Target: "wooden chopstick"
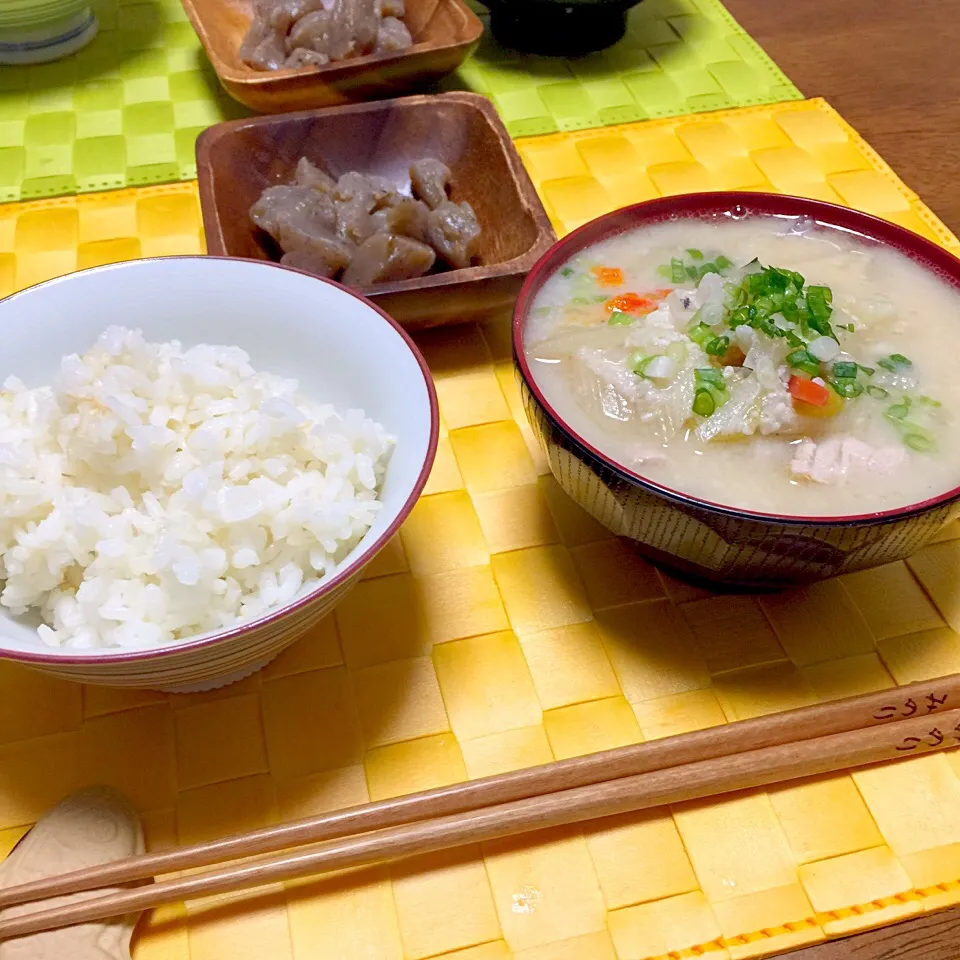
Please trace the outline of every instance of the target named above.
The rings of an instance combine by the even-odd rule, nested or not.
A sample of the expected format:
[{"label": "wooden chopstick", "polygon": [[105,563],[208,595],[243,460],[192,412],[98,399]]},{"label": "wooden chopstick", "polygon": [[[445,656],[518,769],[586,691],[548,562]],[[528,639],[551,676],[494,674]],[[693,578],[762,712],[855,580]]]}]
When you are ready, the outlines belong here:
[{"label": "wooden chopstick", "polygon": [[124,915],[174,902],[296,879],[331,870],[360,866],[374,862],[509,837],[526,832],[725,793],[910,756],[955,746],[960,742],[960,708],[885,724],[690,763],[431,819],[331,841],[315,847],[145,886],[0,921],[0,941],[33,933]]},{"label": "wooden chopstick", "polygon": [[208,866],[243,857],[249,857],[430,818],[439,817],[694,762],[897,721],[960,704],[960,674],[888,690],[856,696],[566,760],[342,810],[161,853],[153,853],[0,890],[0,908],[66,894],[141,881],[162,874]]},{"label": "wooden chopstick", "polygon": [[431,818],[462,813],[481,807],[510,802],[689,763],[877,725],[886,725],[960,704],[960,674],[811,706],[525,769],[495,776],[350,808],[165,852],[148,854],[0,890],[0,908],[46,898],[145,880],[154,876],[218,864],[231,859],[250,857]]}]

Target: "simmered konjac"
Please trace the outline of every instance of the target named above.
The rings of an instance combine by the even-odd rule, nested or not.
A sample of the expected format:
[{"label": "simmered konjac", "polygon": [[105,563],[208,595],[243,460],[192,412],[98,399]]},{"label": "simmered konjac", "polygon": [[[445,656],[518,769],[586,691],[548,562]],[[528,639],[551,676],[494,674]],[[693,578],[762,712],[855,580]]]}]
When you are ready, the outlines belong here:
[{"label": "simmered konjac", "polygon": [[657,483],[716,503],[782,515],[837,516],[868,513],[904,506],[947,491],[960,483],[960,449],[952,427],[952,412],[960,396],[956,366],[960,343],[960,295],[907,257],[842,231],[791,218],[759,217],[736,220],[679,220],[623,234],[582,252],[549,279],[536,300],[525,338],[532,373],[550,405],[575,432],[612,459]]}]

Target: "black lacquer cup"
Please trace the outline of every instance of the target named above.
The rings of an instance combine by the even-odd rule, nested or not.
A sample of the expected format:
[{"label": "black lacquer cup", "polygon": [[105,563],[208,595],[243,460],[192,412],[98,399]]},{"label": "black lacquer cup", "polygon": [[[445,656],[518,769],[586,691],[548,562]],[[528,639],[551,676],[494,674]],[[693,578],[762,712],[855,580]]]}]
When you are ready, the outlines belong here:
[{"label": "black lacquer cup", "polygon": [[487,0],[491,13],[491,28],[495,38],[504,46],[523,52],[551,56],[578,56],[606,48],[620,40],[626,32],[628,11],[637,4],[637,0]]}]

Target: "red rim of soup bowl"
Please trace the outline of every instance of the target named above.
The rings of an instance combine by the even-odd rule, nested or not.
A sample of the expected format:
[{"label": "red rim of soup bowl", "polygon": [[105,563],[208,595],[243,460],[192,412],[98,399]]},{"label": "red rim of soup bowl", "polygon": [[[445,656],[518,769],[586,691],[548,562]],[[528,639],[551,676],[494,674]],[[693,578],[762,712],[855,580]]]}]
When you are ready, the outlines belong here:
[{"label": "red rim of soup bowl", "polygon": [[525,384],[556,429],[574,442],[583,452],[626,481],[681,504],[703,508],[729,517],[801,526],[835,526],[880,524],[899,520],[960,498],[960,485],[934,497],[890,510],[855,515],[801,516],[753,511],[707,500],[661,484],[639,474],[607,456],[576,432],[557,412],[542,393],[530,369],[524,349],[524,334],[529,312],[538,293],[553,274],[584,249],[645,226],[681,219],[710,219],[727,214],[741,220],[754,216],[807,217],[829,229],[838,229],[895,250],[952,286],[960,297],[960,259],[938,245],[902,227],[872,215],[830,203],[791,196],[758,192],[711,192],[664,197],[625,207],[590,221],[563,237],[534,265],[519,293],[513,319],[513,355]]},{"label": "red rim of soup bowl", "polygon": [[[125,653],[77,655],[60,655],[19,651],[0,646],[0,657],[26,663],[88,665],[103,663],[127,663],[158,658],[166,654],[194,651],[209,646],[215,646],[268,626],[291,614],[312,604],[347,581],[372,559],[397,531],[412,510],[428,478],[437,450],[439,431],[439,411],[436,391],[426,362],[410,335],[386,312],[364,296],[339,283],[286,265],[248,258],[194,255],[144,258],[129,263],[175,260],[218,260],[254,264],[265,268],[282,270],[306,276],[313,280],[336,287],[374,311],[398,333],[416,360],[424,380],[430,409],[430,429],[425,460],[409,494],[391,524],[377,540],[365,547],[362,554],[308,594],[255,620],[247,621],[208,636]],[[13,300],[41,287],[59,283],[79,274],[116,268],[123,264],[111,264],[91,268],[47,280],[10,295],[4,300]]]}]

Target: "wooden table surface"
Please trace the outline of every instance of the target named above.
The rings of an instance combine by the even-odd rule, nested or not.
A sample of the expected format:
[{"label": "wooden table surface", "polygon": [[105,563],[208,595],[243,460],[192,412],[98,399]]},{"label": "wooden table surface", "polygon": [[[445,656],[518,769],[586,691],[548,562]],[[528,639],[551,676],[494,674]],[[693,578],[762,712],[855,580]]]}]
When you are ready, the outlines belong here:
[{"label": "wooden table surface", "polygon": [[960,2],[956,0],[723,0],[726,6],[806,96],[824,96],[868,141],[909,185],[956,232],[960,232]]}]

